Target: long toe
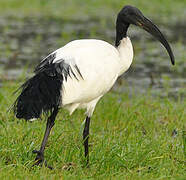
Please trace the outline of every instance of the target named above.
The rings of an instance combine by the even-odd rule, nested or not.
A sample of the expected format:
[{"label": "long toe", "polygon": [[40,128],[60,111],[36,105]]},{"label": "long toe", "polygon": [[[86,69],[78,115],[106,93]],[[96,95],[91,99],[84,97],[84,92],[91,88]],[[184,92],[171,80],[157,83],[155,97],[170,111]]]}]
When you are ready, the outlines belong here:
[{"label": "long toe", "polygon": [[34,152],[32,153],[37,154],[35,160],[35,162],[32,166],[32,167],[37,165],[38,167],[38,165],[42,166],[44,163],[45,167],[46,167],[52,170],[54,168],[50,166],[46,163],[48,162],[44,160],[44,154],[42,152],[35,150],[32,151]]},{"label": "long toe", "polygon": [[54,168],[46,163],[48,162],[46,160],[45,163],[45,167],[50,168],[48,169],[53,170]]}]

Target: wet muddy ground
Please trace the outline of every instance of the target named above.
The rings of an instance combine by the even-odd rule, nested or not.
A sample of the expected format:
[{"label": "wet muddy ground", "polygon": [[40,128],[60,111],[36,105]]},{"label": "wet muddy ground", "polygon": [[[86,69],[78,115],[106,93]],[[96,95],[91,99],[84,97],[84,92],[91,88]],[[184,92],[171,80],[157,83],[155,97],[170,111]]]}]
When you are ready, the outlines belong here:
[{"label": "wet muddy ground", "polygon": [[[81,21],[69,21],[61,19],[43,18],[23,18],[7,17],[0,19],[0,80],[5,79],[10,80],[17,79],[24,71],[31,73],[35,65],[51,52],[72,40],[82,38],[91,38],[102,39],[114,44],[115,32],[115,23],[110,21],[102,21],[98,19],[92,19]],[[129,34],[133,43],[135,55],[133,64],[129,70],[118,81],[113,89],[119,92],[122,91],[145,93],[150,89],[154,95],[179,97],[178,96],[186,97],[186,57],[185,53],[186,45],[186,24],[182,21],[176,20],[165,24],[155,21],[159,26],[161,30],[165,33],[167,38],[171,44],[176,60],[176,66],[172,67],[168,56],[165,50],[158,41],[155,41],[152,36],[134,26],[130,27]]]}]

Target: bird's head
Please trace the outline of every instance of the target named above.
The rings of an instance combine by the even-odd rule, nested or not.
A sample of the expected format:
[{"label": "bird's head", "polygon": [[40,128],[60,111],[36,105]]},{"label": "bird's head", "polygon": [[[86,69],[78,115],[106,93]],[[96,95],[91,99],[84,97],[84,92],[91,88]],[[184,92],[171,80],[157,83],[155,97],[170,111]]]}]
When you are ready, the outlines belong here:
[{"label": "bird's head", "polygon": [[[143,29],[152,35],[161,42],[166,49],[170,57],[171,61],[174,66],[175,63],[174,56],[170,46],[166,39],[157,26],[153,23],[147,18],[143,15],[141,11],[135,7],[127,5],[119,12],[117,19],[117,28],[116,26],[119,35],[123,34],[124,32],[124,36],[126,36],[126,32],[130,24],[136,25],[137,26]],[[123,29],[124,27],[124,31]]]}]

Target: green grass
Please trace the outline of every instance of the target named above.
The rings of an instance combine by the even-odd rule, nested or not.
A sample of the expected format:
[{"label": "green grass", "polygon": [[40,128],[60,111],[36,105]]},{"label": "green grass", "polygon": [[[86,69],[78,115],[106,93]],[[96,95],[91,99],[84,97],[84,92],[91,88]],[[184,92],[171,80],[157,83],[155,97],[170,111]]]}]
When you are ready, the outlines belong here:
[{"label": "green grass", "polygon": [[[66,111],[61,110],[57,118],[46,148],[45,156],[49,164],[55,168],[52,171],[44,167],[37,167],[31,168],[35,156],[31,151],[39,148],[44,132],[46,121],[36,121],[32,123],[16,119],[12,113],[7,113],[7,110],[13,102],[16,97],[10,94],[18,87],[18,83],[10,81],[8,82],[3,82],[3,86],[0,90],[0,179],[97,179],[186,179],[186,170],[185,163],[186,153],[185,114],[186,101],[180,99],[176,100],[166,98],[152,97],[150,92],[146,95],[134,95],[130,96],[126,93],[119,94],[115,92],[108,93],[97,105],[94,115],[91,120],[90,133],[90,168],[83,168],[84,157],[83,156],[82,135],[84,112],[79,110],[70,117]],[[69,163],[72,164],[70,169]]]},{"label": "green grass", "polygon": [[185,9],[186,5],[186,0],[174,0],[176,1],[169,0],[163,1],[165,0],[153,0],[149,1],[145,0],[114,0],[116,1],[110,0],[91,0],[87,1],[83,0],[55,0],[51,1],[47,0],[34,0],[30,1],[20,0],[0,0],[0,15],[9,15],[24,16],[22,15],[36,16],[40,15],[66,18],[75,19],[86,19],[90,17],[92,18],[96,17],[104,19],[104,17],[108,17],[114,19],[117,13],[123,6],[128,4],[136,6],[149,16],[154,16],[158,17],[162,13],[161,20],[168,17],[170,21],[170,15],[174,20],[175,15],[178,17],[183,17],[184,19],[186,13]]}]

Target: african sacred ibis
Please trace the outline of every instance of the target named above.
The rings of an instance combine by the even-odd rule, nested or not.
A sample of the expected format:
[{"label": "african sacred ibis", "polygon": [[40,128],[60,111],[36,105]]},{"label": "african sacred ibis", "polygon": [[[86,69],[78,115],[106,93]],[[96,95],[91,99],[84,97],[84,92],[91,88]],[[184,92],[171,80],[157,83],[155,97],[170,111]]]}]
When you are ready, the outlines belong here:
[{"label": "african sacred ibis", "polygon": [[141,13],[139,9],[131,6],[126,6],[118,13],[116,24],[116,35],[115,46],[101,40],[91,39],[76,40],[69,43],[63,47],[58,49],[42,60],[35,70],[35,75],[27,81],[21,86],[22,91],[15,102],[14,106],[14,110],[17,118],[23,118],[27,120],[40,117],[41,113],[46,112],[50,112],[50,115],[47,121],[46,129],[44,137],[39,151],[34,150],[33,152],[37,154],[35,165],[43,164],[44,160],[44,150],[51,128],[53,127],[56,116],[60,107],[68,109],[71,115],[77,108],[86,108],[86,116],[85,125],[83,133],[83,138],[86,160],[87,158],[87,165],[89,161],[88,152],[88,142],[90,119],[94,111],[96,104],[103,95],[108,92],[116,81],[118,77],[128,70],[132,62],[133,56],[133,49],[131,41],[127,35],[127,31],[130,24],[138,26],[151,34],[161,42],[168,52],[172,63],[174,66],[174,57],[171,48],[163,35],[156,25],[155,25]]}]

